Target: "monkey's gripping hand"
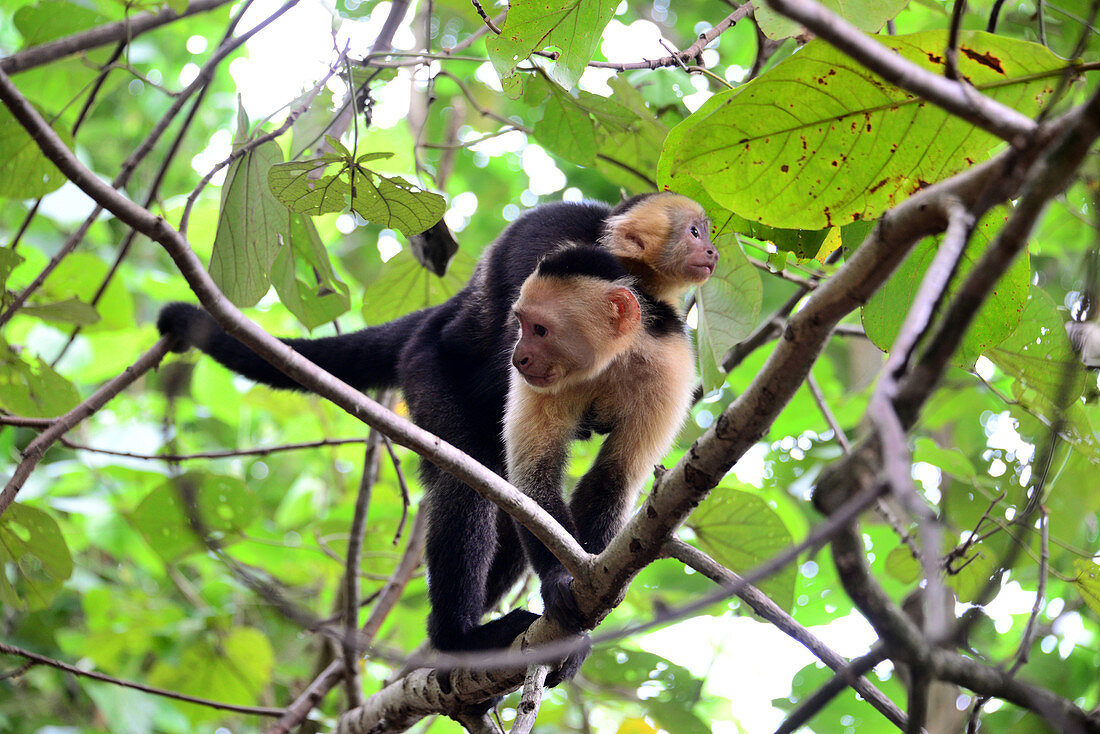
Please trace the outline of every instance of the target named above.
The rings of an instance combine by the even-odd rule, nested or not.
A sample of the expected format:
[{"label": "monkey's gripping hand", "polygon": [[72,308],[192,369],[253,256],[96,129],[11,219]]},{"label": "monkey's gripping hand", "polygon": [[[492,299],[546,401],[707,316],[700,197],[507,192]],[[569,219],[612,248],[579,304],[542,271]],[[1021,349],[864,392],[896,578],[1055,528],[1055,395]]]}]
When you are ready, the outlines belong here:
[{"label": "monkey's gripping hand", "polygon": [[[577,673],[591,652],[592,646],[588,635],[581,632],[576,632],[577,642],[578,647],[561,661],[560,665],[548,674],[545,684],[547,688],[555,687],[561,683],[572,679]],[[515,624],[523,624],[520,634],[536,620],[540,617],[526,610],[517,609],[506,615],[500,621],[512,620]],[[568,587],[568,581],[571,577],[567,576],[565,591],[572,599],[572,594]],[[544,593],[546,588],[544,583]]]},{"label": "monkey's gripping hand", "polygon": [[541,580],[541,593],[543,600],[546,614],[564,629],[573,633],[579,633],[584,627],[584,618],[580,611],[570,585],[574,578],[563,568],[557,567],[545,572]]},{"label": "monkey's gripping hand", "polygon": [[156,325],[161,335],[171,340],[170,349],[174,352],[183,352],[192,347],[204,348],[221,329],[216,322],[202,309],[188,303],[176,302],[163,307],[158,317]]}]

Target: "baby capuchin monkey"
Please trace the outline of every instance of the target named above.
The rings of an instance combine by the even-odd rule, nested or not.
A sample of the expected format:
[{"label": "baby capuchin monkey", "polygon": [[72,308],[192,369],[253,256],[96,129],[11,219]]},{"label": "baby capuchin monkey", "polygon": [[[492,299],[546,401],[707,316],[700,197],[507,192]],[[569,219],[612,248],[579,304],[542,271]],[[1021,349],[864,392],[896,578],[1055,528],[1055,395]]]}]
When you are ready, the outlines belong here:
[{"label": "baby capuchin monkey", "polygon": [[[662,292],[668,300],[660,300],[638,286],[623,262],[605,248],[575,245],[549,254],[524,282],[512,310],[521,328],[512,355],[513,368],[505,420],[505,435],[509,479],[557,519],[591,554],[600,552],[623,525],[646,478],[668,450],[689,410],[695,378],[693,354],[684,321],[672,299],[678,292],[671,284]],[[578,630],[584,625],[569,585],[573,578],[540,541],[522,527],[519,533],[529,560],[539,576],[546,613],[567,629]],[[590,431],[608,434],[593,465],[577,485],[567,507],[561,487],[571,440]]]}]

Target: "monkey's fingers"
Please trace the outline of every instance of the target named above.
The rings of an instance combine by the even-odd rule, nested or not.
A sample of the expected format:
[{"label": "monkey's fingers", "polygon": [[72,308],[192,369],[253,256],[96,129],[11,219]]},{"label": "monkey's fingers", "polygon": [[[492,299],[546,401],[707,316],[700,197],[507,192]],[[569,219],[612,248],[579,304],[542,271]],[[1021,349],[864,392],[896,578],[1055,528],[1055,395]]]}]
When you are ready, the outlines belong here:
[{"label": "monkey's fingers", "polygon": [[574,677],[590,654],[592,649],[591,640],[587,634],[582,634],[577,637],[583,641],[583,647],[572,653],[566,658],[557,669],[548,674],[545,685],[549,688],[555,687],[562,682],[570,680]]},{"label": "monkey's fingers", "polygon": [[541,593],[543,600],[546,614],[564,629],[570,632],[578,633],[584,629],[584,618],[580,611],[570,585],[573,579],[567,571],[562,569],[545,575],[541,582]]}]

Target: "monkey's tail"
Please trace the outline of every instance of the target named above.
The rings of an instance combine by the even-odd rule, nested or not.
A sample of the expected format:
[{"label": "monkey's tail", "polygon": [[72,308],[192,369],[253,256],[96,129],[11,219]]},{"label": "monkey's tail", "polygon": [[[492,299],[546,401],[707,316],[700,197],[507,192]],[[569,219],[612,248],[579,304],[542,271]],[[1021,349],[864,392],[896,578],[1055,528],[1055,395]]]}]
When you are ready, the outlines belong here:
[{"label": "monkey's tail", "polygon": [[[319,338],[294,338],[281,340],[303,356],[348,384],[360,390],[398,386],[398,356],[426,315],[426,310],[412,313],[390,322],[351,333]],[[226,332],[203,310],[190,304],[172,303],[163,308],[156,323],[161,334],[174,338],[176,351],[183,351],[191,345],[198,348],[229,369],[250,379],[276,388],[300,390],[301,386]]]}]

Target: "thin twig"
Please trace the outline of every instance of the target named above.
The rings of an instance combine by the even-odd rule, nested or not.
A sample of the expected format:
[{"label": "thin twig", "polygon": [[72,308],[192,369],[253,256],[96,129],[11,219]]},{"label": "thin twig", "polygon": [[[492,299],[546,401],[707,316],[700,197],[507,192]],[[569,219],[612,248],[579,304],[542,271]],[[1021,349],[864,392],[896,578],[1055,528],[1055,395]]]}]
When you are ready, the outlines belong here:
[{"label": "thin twig", "polygon": [[[862,675],[866,670],[855,672],[856,662],[850,663],[834,651],[753,585],[745,584],[736,592],[737,596],[748,604],[756,614],[804,646],[842,678],[841,687],[850,686],[863,698],[891,722],[900,728],[905,728],[906,716],[891,700]],[[730,584],[739,579],[737,575],[700,550],[678,539],[672,539],[666,544],[669,554],[717,583]],[[867,671],[879,662],[880,658],[867,667]]]},{"label": "thin twig", "polygon": [[[449,56],[460,52],[471,46],[478,40],[489,32],[489,28],[488,24],[484,24],[464,39],[453,46],[442,48],[443,53]],[[492,19],[493,25],[499,28],[506,20],[507,8]]]},{"label": "thin twig", "polygon": [[651,69],[679,66],[699,56],[706,47],[739,21],[747,17],[753,13],[754,9],[752,2],[746,2],[705,32],[700,34],[697,40],[688,48],[669,56],[647,61],[626,63],[591,61],[587,65],[592,68],[612,69],[621,72],[630,70]]},{"label": "thin twig", "polygon": [[526,676],[520,701],[516,708],[516,717],[508,734],[530,734],[534,726],[545,688],[545,681],[551,669],[550,665],[534,665],[529,668]]},{"label": "thin twig", "polygon": [[919,287],[909,311],[892,346],[880,379],[870,400],[868,414],[878,434],[885,474],[895,495],[917,523],[922,547],[919,557],[928,586],[926,590],[924,623],[930,638],[936,641],[946,639],[949,625],[944,615],[946,592],[943,582],[939,551],[942,532],[937,518],[917,491],[911,473],[911,459],[903,420],[899,417],[894,401],[897,395],[899,382],[906,370],[917,344],[929,328],[935,314],[960,263],[975,222],[975,216],[958,201],[949,201],[946,206],[948,221],[947,229]]},{"label": "thin twig", "polygon": [[811,371],[807,376],[807,386],[814,400],[841,448],[845,454],[851,453],[851,445],[844,430],[839,424],[827,403],[823,393]]},{"label": "thin twig", "polygon": [[[156,460],[174,463],[196,460],[205,460],[251,456],[265,456],[282,452],[365,443],[367,438],[324,439],[308,442],[285,444],[245,449],[224,450],[183,454],[142,454],[88,446],[76,443],[64,438],[59,441],[69,449],[141,460]],[[0,424],[6,421],[0,416]]]},{"label": "thin twig", "polygon": [[360,707],[364,701],[359,666],[359,655],[352,642],[358,625],[358,614],[360,593],[359,574],[362,547],[373,486],[377,469],[380,434],[372,429],[366,445],[362,474],[349,532],[344,577],[344,629],[345,641],[342,647],[345,669],[344,681],[347,695],[348,708]]},{"label": "thin twig", "polygon": [[0,71],[8,75],[14,74],[44,65],[62,58],[105,45],[133,39],[149,31],[186,17],[206,12],[227,4],[231,0],[192,0],[181,14],[169,8],[154,12],[141,13],[113,23],[109,23],[26,49],[0,60]]},{"label": "thin twig", "polygon": [[0,516],[6,510],[48,448],[66,432],[101,408],[119,393],[146,373],[157,366],[169,350],[169,340],[162,338],[120,374],[95,391],[91,396],[54,421],[21,452],[22,459],[0,495]]},{"label": "thin twig", "polygon": [[944,56],[944,78],[959,82],[958,59],[959,36],[963,19],[966,11],[966,0],[955,0],[953,7],[947,45]]},{"label": "thin twig", "polygon": [[[848,686],[854,686],[855,682],[866,680],[865,675],[887,657],[884,646],[877,645],[870,652],[839,668],[834,668],[835,674],[827,683],[799,702],[798,706],[785,718],[774,734],[791,734],[804,726],[842,692]],[[898,721],[890,720],[903,730],[908,726],[908,716],[897,708]],[[890,706],[896,708],[895,704],[887,699]]]},{"label": "thin twig", "polygon": [[986,31],[990,33],[995,33],[997,26],[1000,12],[1005,0],[995,0],[986,27]]},{"label": "thin twig", "polygon": [[393,540],[393,544],[397,545],[403,533],[407,521],[409,508],[411,502],[407,483],[401,466],[401,462],[394,449],[392,441],[387,437],[383,435],[382,440],[390,457],[392,465],[396,474],[402,499],[402,514],[396,531]]},{"label": "thin twig", "polygon": [[200,698],[117,678],[100,673],[86,670],[4,643],[0,641],[0,653],[24,658],[32,663],[55,668],[71,674],[171,699],[195,704],[211,708],[245,714],[272,717],[284,715],[284,709],[265,707],[242,706]]},{"label": "thin twig", "polygon": [[501,35],[501,30],[485,12],[479,0],[470,0],[478,14],[490,31],[497,35]]}]

